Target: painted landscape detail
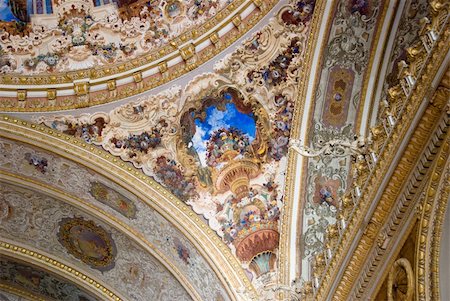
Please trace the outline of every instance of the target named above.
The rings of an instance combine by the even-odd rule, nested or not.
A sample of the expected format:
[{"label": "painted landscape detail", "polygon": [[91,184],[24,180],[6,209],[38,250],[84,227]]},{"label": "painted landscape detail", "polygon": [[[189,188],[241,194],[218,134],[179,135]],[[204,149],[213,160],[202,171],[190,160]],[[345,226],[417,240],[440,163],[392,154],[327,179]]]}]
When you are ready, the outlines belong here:
[{"label": "painted landscape detail", "polygon": [[93,301],[98,299],[90,296],[73,284],[59,278],[34,266],[27,265],[10,260],[4,257],[0,258],[0,283],[7,284],[29,292],[35,295],[43,296],[52,300],[71,301]]},{"label": "painted landscape detail", "polygon": [[94,222],[85,220],[82,218],[63,218],[59,224],[60,226],[58,234],[58,241],[67,249],[70,254],[79,259],[93,268],[102,271],[106,271],[112,269],[115,264],[116,249],[115,244],[110,234],[101,227],[94,224]]}]

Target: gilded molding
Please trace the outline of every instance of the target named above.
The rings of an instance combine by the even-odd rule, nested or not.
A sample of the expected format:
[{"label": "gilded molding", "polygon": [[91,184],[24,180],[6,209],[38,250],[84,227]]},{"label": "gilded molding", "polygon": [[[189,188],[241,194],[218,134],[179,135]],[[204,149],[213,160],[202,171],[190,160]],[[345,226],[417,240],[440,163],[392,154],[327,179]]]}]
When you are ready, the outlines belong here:
[{"label": "gilded molding", "polygon": [[[297,154],[293,152],[289,152],[288,162],[286,170],[285,185],[285,203],[283,209],[283,213],[281,221],[278,265],[279,269],[278,282],[282,284],[289,284],[289,267],[293,264],[298,264],[290,262],[290,247],[289,243],[291,234],[291,227],[297,227],[297,225],[292,225],[292,215],[295,214],[292,209],[295,187],[297,184],[295,174],[296,174]],[[292,120],[291,138],[299,136],[301,124],[301,116],[303,116],[306,102],[307,84],[311,75],[312,63],[314,56],[314,50],[317,44],[319,32],[327,1],[319,0],[315,4],[315,9],[310,24],[310,28],[306,51],[305,52],[305,57],[300,67],[301,73],[298,83],[298,93],[295,100],[294,112]],[[331,22],[332,17],[331,15],[327,25]]]},{"label": "gilded molding", "polygon": [[393,265],[389,273],[387,287],[388,285],[388,291],[387,293],[388,301],[395,301],[394,296],[393,287],[397,286],[396,279],[400,269],[403,269],[406,275],[407,279],[406,287],[405,300],[412,300],[413,295],[414,291],[414,273],[411,264],[408,259],[404,258],[399,258],[401,259],[396,260]]},{"label": "gilded molding", "polygon": [[[372,278],[381,274],[384,276],[378,279],[383,279],[388,270],[379,271],[384,262],[392,262],[395,258],[395,254],[399,252],[407,236],[399,237],[401,229],[409,229],[403,233],[408,233],[415,224],[415,218],[408,224],[409,217],[415,215],[417,204],[419,204],[422,197],[422,192],[426,189],[425,185],[430,185],[428,179],[435,161],[439,162],[435,154],[440,152],[440,156],[448,156],[448,149],[441,147],[443,141],[448,141],[448,131],[450,126],[448,117],[440,122],[436,130],[429,140],[430,141],[418,160],[418,163],[413,172],[408,175],[409,179],[403,186],[404,191],[395,201],[389,211],[389,218],[381,226],[380,231],[372,248],[365,262],[364,268],[362,268],[361,275],[353,287],[352,294],[352,298],[368,298],[368,294],[372,287],[381,285],[381,283],[373,283]],[[397,245],[395,251],[392,246],[397,242],[402,242]]]},{"label": "gilded molding", "polygon": [[124,300],[105,285],[96,280],[95,278],[80,271],[54,258],[48,256],[37,251],[4,241],[0,241],[0,254],[8,255],[14,258],[21,259],[27,262],[30,262],[38,266],[44,267],[49,271],[51,271],[65,278],[74,283],[82,284],[85,288],[99,296],[108,300],[120,301]]},{"label": "gilded molding", "polygon": [[[390,181],[384,191],[360,241],[354,252],[351,260],[346,268],[339,285],[333,295],[336,300],[345,300],[350,295],[359,275],[363,265],[369,255],[370,250],[375,243],[377,236],[390,213],[394,202],[398,199],[405,181],[409,176],[428,140],[436,123],[446,105],[446,100],[442,99],[436,101],[436,97],[432,104],[429,105],[421,119],[416,131],[414,132],[406,149],[392,176]],[[364,203],[364,199],[359,201],[365,205],[364,212],[367,212],[370,203]],[[381,157],[380,162],[386,162],[385,158]],[[389,154],[395,154],[395,151],[389,151]],[[372,194],[379,189],[372,189]],[[370,180],[373,184],[374,177]],[[377,181],[377,186],[382,181]],[[365,216],[365,213],[358,216]],[[370,199],[374,199],[373,195]]]},{"label": "gilded molding", "polygon": [[[332,283],[331,279],[335,279],[339,269],[342,269],[344,257],[357,233],[370,206],[369,200],[373,200],[383,177],[387,172],[400,144],[403,140],[417,111],[423,100],[430,92],[431,83],[438,71],[450,47],[450,43],[448,43],[449,31],[445,29],[441,38],[432,50],[431,63],[425,65],[424,70],[420,79],[410,94],[410,98],[407,106],[389,135],[390,139],[379,156],[377,163],[371,172],[371,176],[352,214],[342,238],[341,242],[322,277],[322,283],[314,297],[319,300],[329,295]],[[418,128],[406,152],[407,156],[402,159],[387,188],[373,216],[354,253],[355,257],[351,260],[339,282],[336,292],[332,294],[335,299],[342,300],[349,296],[353,284],[358,274],[370,247],[374,242],[374,234],[379,231],[379,224],[384,221],[392,202],[398,194],[402,183],[411,168],[411,164],[408,159],[414,162],[417,155],[423,147],[423,143],[429,135],[436,119],[440,114],[445,105],[441,99],[428,105],[427,109],[422,119],[422,124]]]},{"label": "gilded molding", "polygon": [[[366,101],[370,101],[372,106],[373,104],[372,100],[367,100],[366,98],[368,86],[370,78],[370,74],[373,67],[373,63],[376,56],[377,57],[376,53],[377,49],[377,45],[379,42],[382,30],[382,25],[379,25],[375,36],[372,43],[367,70],[362,84],[361,91],[361,98],[360,96],[361,101],[359,105],[359,110],[357,115],[357,119],[355,125],[355,132],[359,132],[361,126],[368,127],[371,119],[372,109],[367,120],[367,124],[362,124],[362,120],[363,112],[365,105]],[[388,3],[386,3],[384,8],[380,16],[381,20],[385,20],[387,12]],[[380,69],[382,65],[379,65],[374,68]],[[394,22],[393,21],[394,17],[391,17],[390,23]],[[396,7],[398,7],[398,3],[396,3]],[[388,42],[386,41],[383,43],[385,44]],[[382,48],[385,49],[385,47]]]},{"label": "gilded molding", "polygon": [[168,220],[173,221],[175,226],[189,239],[211,266],[232,297],[236,298],[234,288],[244,287],[249,291],[256,295],[255,289],[247,277],[241,265],[231,251],[214,232],[198,216],[192,209],[174,196],[167,190],[139,170],[104,151],[86,143],[81,140],[61,133],[44,126],[34,124],[4,115],[0,119],[0,135],[10,139],[24,142],[41,148],[67,158],[95,171],[128,190],[133,187],[135,194]]}]

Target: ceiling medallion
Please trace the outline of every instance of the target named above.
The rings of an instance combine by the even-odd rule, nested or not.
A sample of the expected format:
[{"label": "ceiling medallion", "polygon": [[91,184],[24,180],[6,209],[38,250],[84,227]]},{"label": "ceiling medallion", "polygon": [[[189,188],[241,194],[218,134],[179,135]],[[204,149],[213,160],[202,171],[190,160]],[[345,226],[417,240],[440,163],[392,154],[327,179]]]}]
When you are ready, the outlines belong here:
[{"label": "ceiling medallion", "polygon": [[93,268],[102,271],[110,270],[115,266],[116,247],[110,233],[105,230],[91,221],[84,220],[83,218],[76,217],[74,218],[65,218],[60,221],[59,225],[58,240],[73,256],[79,259]]}]

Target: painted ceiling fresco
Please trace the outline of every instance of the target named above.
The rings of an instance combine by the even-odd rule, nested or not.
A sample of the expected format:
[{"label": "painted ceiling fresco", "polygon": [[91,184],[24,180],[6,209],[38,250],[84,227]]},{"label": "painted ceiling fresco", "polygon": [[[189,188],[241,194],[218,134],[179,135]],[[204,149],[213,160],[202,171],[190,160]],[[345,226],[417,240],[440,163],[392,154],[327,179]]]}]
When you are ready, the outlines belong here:
[{"label": "painted ceiling fresco", "polygon": [[[141,1],[119,9],[107,1],[97,7],[92,0],[69,2],[63,1],[54,7],[54,14],[47,16],[43,22],[38,18],[32,19],[32,23],[19,27],[20,21],[16,21],[10,10],[4,9],[2,19],[9,22],[3,22],[0,43],[0,54],[2,58],[0,72],[6,74],[14,73],[27,74],[34,74],[71,71],[83,69],[131,60],[157,48],[167,45],[174,38],[205,23],[227,6],[231,1],[226,0],[208,1]],[[42,2],[42,0],[34,0],[33,2]],[[3,2],[3,8],[7,5]]]},{"label": "painted ceiling fresco", "polygon": [[19,21],[19,20],[12,12],[11,8],[8,4],[9,1],[7,0],[1,0],[0,3],[0,21],[10,22]]},{"label": "painted ceiling fresco", "polygon": [[214,73],[207,73],[195,78],[184,88],[174,87],[158,94],[149,96],[116,108],[112,112],[36,119],[41,123],[99,146],[142,170],[171,191],[174,195],[191,206],[223,240],[241,261],[250,279],[257,281],[274,274],[279,237],[279,225],[280,209],[283,203],[283,186],[294,99],[298,88],[297,81],[308,35],[308,25],[314,9],[314,1],[292,1],[289,6],[285,6],[270,23],[248,40],[234,52],[216,64]]},{"label": "painted ceiling fresco", "polygon": [[[48,186],[57,188],[78,198],[80,202],[96,211],[101,211],[110,216],[114,216],[116,221],[126,225],[132,230],[137,232],[144,237],[146,242],[156,247],[159,257],[176,266],[177,273],[182,273],[203,299],[212,299],[221,294],[224,300],[228,300],[228,296],[217,276],[210,266],[188,239],[168,221],[161,215],[135,196],[111,181],[78,164],[58,156],[5,139],[0,139],[0,147],[4,154],[0,158],[0,170],[12,174],[17,174],[38,182],[40,186]],[[104,232],[107,228],[97,223],[93,223],[86,218],[80,220],[64,219],[62,215],[60,220],[55,221],[52,242],[58,242],[58,250],[64,249],[70,253],[72,257],[98,271],[104,271],[105,275],[117,273],[118,266],[115,259],[120,257],[120,246],[111,239],[111,231]],[[73,238],[85,237],[97,242],[98,248],[97,253],[88,253],[94,256],[87,256],[82,251],[87,245],[74,244]],[[10,220],[10,207],[16,203],[5,199],[0,199],[0,212],[0,219]],[[128,273],[137,274],[133,277],[137,282],[130,281],[129,285],[133,285],[142,280],[144,270],[136,263],[130,262]],[[8,230],[0,227],[5,233],[16,233],[12,229]],[[23,227],[36,227],[26,222]],[[1,207],[3,201],[6,205]],[[117,284],[118,288],[122,286]]]},{"label": "painted ceiling fresco", "polygon": [[[50,274],[42,269],[5,257],[0,257],[0,283],[30,293],[35,296],[43,297],[49,300],[60,301],[99,301],[99,300],[75,285],[60,277]],[[2,297],[2,293],[0,293],[0,300],[5,301],[12,301],[17,299]]]}]

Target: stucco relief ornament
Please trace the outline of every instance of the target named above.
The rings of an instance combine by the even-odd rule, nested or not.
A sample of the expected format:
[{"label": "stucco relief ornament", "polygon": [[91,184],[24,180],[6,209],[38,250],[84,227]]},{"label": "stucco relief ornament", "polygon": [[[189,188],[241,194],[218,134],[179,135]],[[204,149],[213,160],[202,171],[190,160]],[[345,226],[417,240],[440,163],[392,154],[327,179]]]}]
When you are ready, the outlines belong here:
[{"label": "stucco relief ornament", "polygon": [[237,293],[240,298],[239,300],[246,301],[255,301],[260,300],[259,297],[254,294],[250,292],[244,287],[241,287],[237,289]]},{"label": "stucco relief ornament", "polygon": [[[290,1],[292,5],[283,7],[278,16],[270,21],[270,25],[255,35],[234,53],[216,65],[214,73],[207,73],[197,76],[183,88],[175,88],[165,94],[159,93],[136,103],[126,104],[108,114],[82,117],[84,121],[62,117],[60,122],[54,118],[43,118],[39,121],[51,126],[60,126],[65,132],[77,135],[84,133],[88,141],[101,146],[112,154],[132,163],[167,188],[177,197],[191,206],[196,213],[203,216],[241,261],[253,279],[265,279],[275,271],[279,241],[278,226],[283,200],[282,191],[295,98],[297,93],[299,68],[306,47],[308,23],[315,1]],[[170,7],[170,14],[184,14],[184,7]],[[182,260],[192,261],[181,248]]]},{"label": "stucco relief ornament", "polygon": [[[308,287],[307,283],[306,283],[301,279],[295,278],[297,279],[292,280],[291,285],[284,285],[278,284],[274,286],[272,285],[265,287],[264,288],[265,291],[270,292],[277,293],[275,292],[283,293],[284,295],[284,300],[294,301],[298,301],[302,300],[302,296],[303,297],[309,293]],[[273,300],[271,299],[265,298],[264,300]]]},{"label": "stucco relief ornament", "polygon": [[0,46],[4,49],[5,53],[13,56],[16,62],[10,60],[8,68],[0,68],[1,73],[12,72],[26,74],[36,74],[46,72],[63,72],[99,66],[105,66],[112,63],[123,62],[131,58],[136,58],[140,55],[167,44],[169,40],[194,27],[202,25],[219,11],[225,8],[230,2],[225,0],[211,1],[153,1],[149,4],[142,2],[124,12],[123,6],[105,5],[94,7],[94,1],[84,0],[58,0],[53,3],[54,14],[50,14],[45,19],[35,18],[21,31],[12,26],[0,33]]},{"label": "stucco relief ornament", "polygon": [[291,139],[289,143],[290,148],[302,156],[312,158],[322,156],[330,156],[336,158],[342,157],[346,157],[350,155],[364,155],[367,151],[367,144],[364,138],[359,138],[355,136],[355,139],[352,141],[347,140],[335,139],[325,142],[321,143],[321,147],[316,149],[303,145],[300,139]]},{"label": "stucco relief ornament", "polygon": [[368,58],[368,42],[363,38],[374,26],[378,10],[378,4],[374,3],[370,4],[366,1],[360,1],[363,5],[359,6],[355,4],[350,8],[345,0],[339,3],[337,14],[334,22],[337,28],[335,35],[328,45],[328,52],[326,64],[328,66],[340,65],[346,67],[352,67],[359,73],[366,69]]}]

